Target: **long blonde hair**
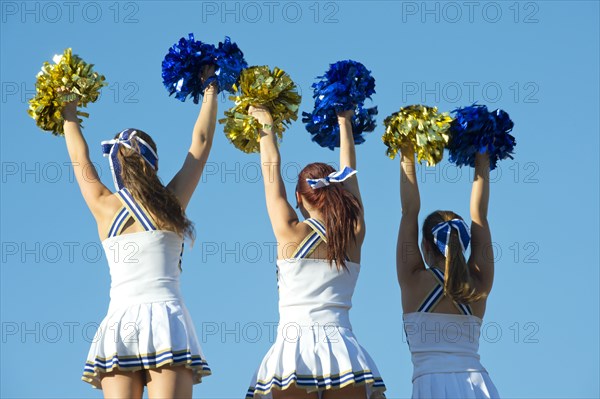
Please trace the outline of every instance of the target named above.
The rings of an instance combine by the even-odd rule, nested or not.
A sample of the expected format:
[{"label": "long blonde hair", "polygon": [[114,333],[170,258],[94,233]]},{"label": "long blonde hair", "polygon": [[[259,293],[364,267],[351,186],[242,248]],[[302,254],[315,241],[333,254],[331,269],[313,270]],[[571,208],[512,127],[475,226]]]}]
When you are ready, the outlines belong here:
[{"label": "long blonde hair", "polygon": [[447,254],[443,254],[439,249],[435,243],[432,231],[437,224],[456,219],[462,219],[459,215],[451,211],[445,211],[437,210],[427,216],[423,224],[423,237],[436,254],[445,258],[444,285],[444,294],[451,298],[454,302],[465,304],[476,302],[486,294],[477,292],[476,287],[465,259],[456,229],[451,229],[448,245]]},{"label": "long blonde hair", "polygon": [[[163,185],[154,168],[145,161],[138,151],[129,149],[121,145],[117,156],[121,166],[121,176],[124,186],[130,191],[134,198],[142,204],[154,217],[159,229],[173,231],[183,237],[187,237],[193,240],[195,236],[193,223],[187,217],[177,197],[167,188]],[[136,128],[136,135],[145,141],[157,152],[156,144],[148,134]],[[131,140],[131,146],[137,149],[138,144],[136,140]]]}]

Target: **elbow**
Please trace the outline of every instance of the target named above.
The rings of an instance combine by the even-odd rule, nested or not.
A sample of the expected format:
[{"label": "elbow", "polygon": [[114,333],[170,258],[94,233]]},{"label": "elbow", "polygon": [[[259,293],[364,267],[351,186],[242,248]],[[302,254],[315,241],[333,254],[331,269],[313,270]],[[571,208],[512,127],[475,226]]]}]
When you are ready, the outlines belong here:
[{"label": "elbow", "polygon": [[213,140],[213,135],[208,134],[204,132],[199,135],[198,140],[198,145],[202,147],[208,147],[212,146]]},{"label": "elbow", "polygon": [[418,195],[413,197],[413,196],[407,198],[401,194],[401,199],[400,203],[401,207],[401,212],[403,216],[418,215],[420,211],[420,199]]},{"label": "elbow", "polygon": [[189,152],[194,158],[199,160],[203,158],[210,150],[212,146],[212,139],[205,136],[201,136],[190,148]]},{"label": "elbow", "polygon": [[488,215],[476,213],[471,213],[471,222],[480,226],[485,227],[489,227],[487,216]]},{"label": "elbow", "polygon": [[418,215],[420,211],[420,207],[418,206],[403,206],[401,210],[402,217],[417,216],[419,216]]},{"label": "elbow", "polygon": [[89,154],[87,148],[79,149],[70,149],[69,147],[68,151],[70,160],[73,165],[79,165],[83,162],[89,160]]},{"label": "elbow", "polygon": [[487,222],[488,209],[484,206],[478,206],[476,205],[471,207],[470,215],[472,220],[475,220],[483,222]]},{"label": "elbow", "polygon": [[261,160],[263,163],[274,164],[280,164],[281,162],[281,157],[279,152],[277,149],[273,150],[265,150],[261,149]]}]

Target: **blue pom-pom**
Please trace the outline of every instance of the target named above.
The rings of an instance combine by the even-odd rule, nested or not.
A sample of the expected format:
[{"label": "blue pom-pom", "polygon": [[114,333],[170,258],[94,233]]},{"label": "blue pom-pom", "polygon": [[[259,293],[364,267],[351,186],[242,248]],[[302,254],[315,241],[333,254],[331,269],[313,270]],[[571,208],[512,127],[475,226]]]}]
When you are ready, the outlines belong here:
[{"label": "blue pom-pom", "polygon": [[193,102],[197,104],[203,92],[204,88],[199,75],[202,66],[208,64],[215,63],[215,46],[194,40],[194,36],[191,32],[188,39],[182,38],[170,48],[162,63],[162,73],[163,83],[169,92],[169,95],[175,94],[176,98],[181,101],[185,101],[188,96],[193,98]]},{"label": "blue pom-pom", "polygon": [[[303,112],[302,122],[306,124],[307,131],[313,135],[312,140],[316,142],[322,147],[326,147],[332,150],[337,147],[340,147],[340,134],[337,114],[334,108],[316,113],[316,112],[311,113]],[[361,105],[356,107],[355,113],[352,119],[354,143],[358,145],[365,142],[362,132],[371,132],[375,129],[376,125],[375,117],[378,112],[377,107],[365,108]]]},{"label": "blue pom-pom", "polygon": [[219,42],[218,46],[215,51],[217,68],[215,72],[219,92],[223,91],[227,91],[234,94],[233,86],[238,80],[242,70],[248,67],[247,63],[244,58],[243,52],[239,48],[236,43],[232,43],[229,37],[226,37],[224,42]]},{"label": "blue pom-pom", "polygon": [[315,104],[314,110],[310,113],[303,112],[303,121],[306,125],[307,131],[313,135],[312,140],[316,142],[321,146],[333,149],[340,146],[339,127],[337,119],[337,112],[354,109],[355,113],[352,121],[355,145],[365,142],[362,133],[374,131],[376,125],[375,118],[377,114],[377,107],[365,108],[363,103],[375,93],[375,80],[363,64],[350,60],[343,60],[330,65],[330,69],[322,76],[318,76],[319,81],[313,84]]},{"label": "blue pom-pom", "polygon": [[454,117],[449,132],[450,137],[447,147],[450,154],[449,161],[454,163],[458,166],[468,165],[474,167],[476,154],[488,152],[490,159],[490,168],[495,170],[498,160],[509,158],[513,159],[512,155],[516,144],[515,138],[510,133],[514,125],[508,114],[502,110],[498,109],[490,113],[485,105],[474,105],[453,110]]}]

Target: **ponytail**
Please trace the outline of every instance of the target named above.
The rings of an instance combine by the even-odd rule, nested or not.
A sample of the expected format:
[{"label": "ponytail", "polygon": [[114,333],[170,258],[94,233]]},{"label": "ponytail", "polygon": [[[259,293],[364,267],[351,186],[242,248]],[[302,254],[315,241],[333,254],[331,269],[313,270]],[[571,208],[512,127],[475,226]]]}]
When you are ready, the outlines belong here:
[{"label": "ponytail", "polygon": [[423,234],[424,238],[438,255],[445,257],[444,286],[444,294],[451,298],[454,302],[462,304],[468,304],[477,301],[483,297],[485,293],[478,293],[467,263],[459,237],[457,229],[451,228],[445,254],[443,254],[435,243],[432,231],[436,225],[455,219],[463,219],[452,211],[435,211],[427,217],[423,225]]},{"label": "ponytail", "polygon": [[473,281],[459,241],[457,230],[452,229],[449,240],[445,263],[444,284],[444,293],[457,303],[467,304],[479,300],[483,295],[476,292],[475,285]]},{"label": "ponytail", "polygon": [[[183,237],[194,239],[194,229],[193,224],[186,216],[177,197],[167,188],[161,182],[156,172],[142,157],[138,151],[129,149],[121,146],[117,155],[121,166],[121,178],[125,187],[130,191],[134,198],[140,202],[154,217],[159,229],[173,231]],[[156,153],[156,145],[152,139],[147,133],[136,129],[137,135],[149,144]],[[132,140],[131,145],[136,146],[138,141]]]},{"label": "ponytail", "polygon": [[335,171],[330,165],[322,163],[313,163],[306,166],[301,172],[299,176],[296,190],[314,207],[320,210],[323,215],[327,236],[327,260],[331,266],[334,261],[338,270],[346,267],[346,254],[351,242],[356,242],[355,230],[358,224],[361,211],[361,204],[355,196],[337,184],[331,185],[317,189],[313,189],[307,184],[306,179],[314,179],[326,176]]}]

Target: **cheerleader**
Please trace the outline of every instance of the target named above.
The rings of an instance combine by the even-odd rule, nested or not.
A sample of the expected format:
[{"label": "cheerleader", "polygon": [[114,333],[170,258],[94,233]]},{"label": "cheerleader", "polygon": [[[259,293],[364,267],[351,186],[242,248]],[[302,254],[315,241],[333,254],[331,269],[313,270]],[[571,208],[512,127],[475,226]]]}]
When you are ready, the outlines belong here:
[{"label": "cheerleader", "polygon": [[365,236],[364,213],[357,179],[355,175],[356,160],[352,129],[352,110],[337,114],[341,133],[340,172],[325,163],[311,163],[300,172],[295,193],[297,205],[306,221],[300,222],[296,213],[288,202],[280,168],[281,162],[276,137],[272,129],[273,119],[268,110],[262,107],[250,107],[249,114],[255,117],[261,125],[260,153],[268,213],[278,244],[278,256],[277,265],[280,319],[276,341],[265,356],[254,376],[246,398],[322,398],[327,399],[382,398],[385,387],[375,364],[367,352],[359,344],[350,324],[349,315],[352,297],[360,270],[361,247]]},{"label": "cheerleader", "polygon": [[[192,398],[192,386],[211,373],[200,347],[191,318],[181,296],[179,285],[184,237],[193,239],[194,231],[192,222],[186,217],[185,210],[198,183],[209,154],[214,134],[217,109],[217,91],[213,84],[204,91],[204,102],[193,130],[191,146],[182,167],[167,186],[163,186],[157,174],[158,160],[156,145],[149,135],[138,129],[125,129],[113,139],[102,143],[103,152],[109,159],[117,192],[113,193],[101,182],[89,156],[87,144],[81,132],[77,116],[77,101],[70,102],[63,108],[64,128],[67,148],[82,195],[96,220],[99,234],[109,265],[111,277],[110,303],[107,315],[100,324],[87,358],[82,379],[96,388],[102,389],[105,398],[141,398],[146,385],[150,398]],[[214,68],[205,68],[202,76],[207,79],[214,74]]]},{"label": "cheerleader", "polygon": [[[494,269],[490,230],[487,219],[489,192],[489,174],[490,166],[488,153],[477,154],[475,161],[475,175],[471,196],[471,230],[462,218],[452,211],[436,211],[427,216],[422,227],[423,238],[420,249],[418,243],[418,216],[420,208],[420,199],[415,169],[414,148],[406,144],[401,150],[402,155],[400,184],[402,213],[397,246],[397,274],[401,286],[404,326],[414,367],[412,398],[498,398],[498,393],[487,372],[480,362],[478,351],[480,330],[486,306],[487,297],[492,288]],[[465,260],[465,251],[471,242],[471,255]]]}]

